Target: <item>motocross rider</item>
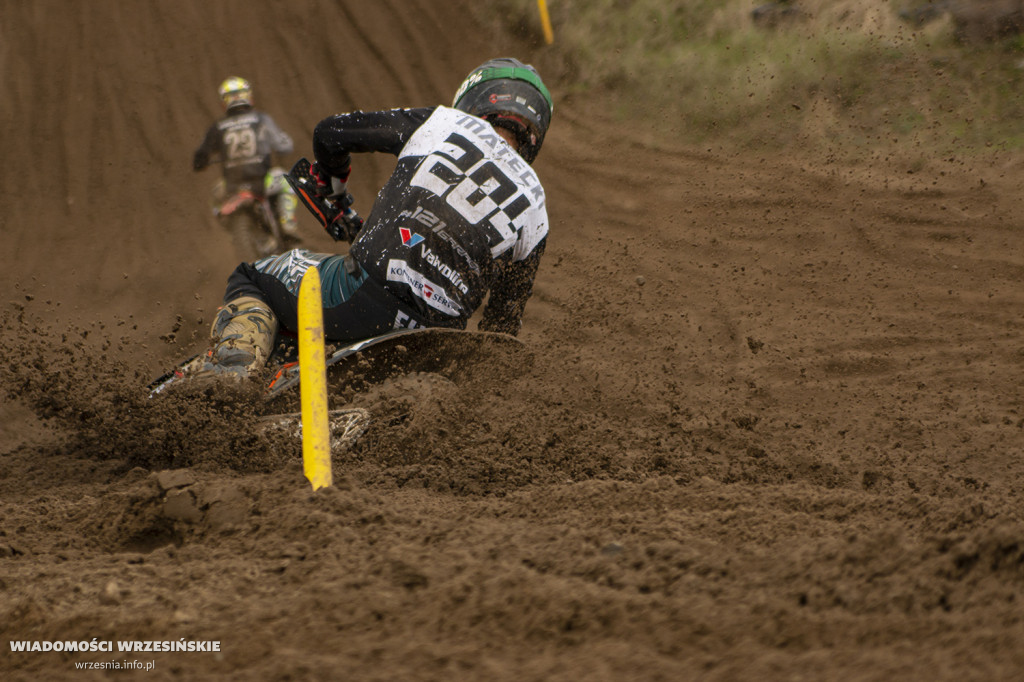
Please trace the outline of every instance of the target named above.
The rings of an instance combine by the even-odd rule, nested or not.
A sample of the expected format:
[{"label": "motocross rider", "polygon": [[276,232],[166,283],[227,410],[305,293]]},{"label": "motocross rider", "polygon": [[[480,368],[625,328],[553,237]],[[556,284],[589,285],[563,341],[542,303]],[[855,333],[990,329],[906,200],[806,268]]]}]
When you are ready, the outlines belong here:
[{"label": "motocross rider", "polygon": [[[498,57],[473,70],[457,90],[452,106],[344,113],[323,119],[315,128],[313,139],[314,164],[291,171],[299,197],[334,239],[351,241],[348,255],[319,254],[300,249],[239,265],[229,278],[225,297],[211,330],[213,346],[206,355],[201,370],[247,377],[264,365],[271,351],[278,326],[297,329],[297,297],[302,276],[309,267],[317,267],[321,279],[325,338],[349,343],[399,328],[444,327],[461,329],[490,292],[478,329],[517,335],[545,245],[548,228],[544,189],[531,166],[542,145],[552,114],[552,99],[535,68],[514,59]],[[365,223],[349,208],[352,198],[347,189],[352,153],[385,152],[398,156],[397,167],[381,191]]]},{"label": "motocross rider", "polygon": [[298,233],[295,216],[297,200],[293,190],[286,180],[284,169],[272,165],[272,154],[288,155],[293,152],[293,142],[290,136],[279,128],[269,115],[253,108],[252,88],[246,79],[231,76],[220,84],[218,91],[226,115],[210,126],[201,145],[193,155],[193,171],[201,171],[211,164],[211,157],[219,157],[223,167],[223,176],[213,192],[218,205],[242,186],[251,186],[263,190],[269,198],[284,235],[297,239]]}]

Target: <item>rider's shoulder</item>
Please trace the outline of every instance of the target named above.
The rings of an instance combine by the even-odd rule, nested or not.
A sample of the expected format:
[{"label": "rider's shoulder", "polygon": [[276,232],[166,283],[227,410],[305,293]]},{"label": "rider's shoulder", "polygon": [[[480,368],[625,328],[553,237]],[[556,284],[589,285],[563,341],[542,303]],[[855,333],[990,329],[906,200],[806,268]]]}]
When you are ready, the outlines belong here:
[{"label": "rider's shoulder", "polygon": [[236,127],[246,125],[252,125],[260,122],[268,118],[264,112],[254,109],[247,109],[247,110],[226,115],[219,121],[217,125],[222,128]]}]

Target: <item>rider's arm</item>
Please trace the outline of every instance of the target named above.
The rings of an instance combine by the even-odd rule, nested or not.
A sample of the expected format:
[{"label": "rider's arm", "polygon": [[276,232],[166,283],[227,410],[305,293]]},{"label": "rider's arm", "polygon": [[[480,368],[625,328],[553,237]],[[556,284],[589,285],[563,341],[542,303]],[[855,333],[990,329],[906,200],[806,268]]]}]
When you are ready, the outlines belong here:
[{"label": "rider's arm", "polygon": [[220,137],[218,128],[215,123],[209,128],[203,141],[199,148],[195,151],[193,159],[193,171],[199,171],[205,168],[209,165],[211,156],[219,151]]},{"label": "rider's arm", "polygon": [[316,126],[313,136],[313,152],[318,165],[330,175],[341,178],[347,178],[350,169],[351,153],[382,152],[398,155],[411,136],[433,112],[435,108],[417,108],[370,112],[359,111],[327,117]]},{"label": "rider's arm", "polygon": [[521,328],[521,319],[527,301],[532,293],[534,281],[546,243],[544,237],[524,260],[514,261],[509,257],[495,263],[497,269],[488,300],[478,327],[482,331],[500,332],[516,336]]},{"label": "rider's arm", "polygon": [[271,151],[281,155],[287,155],[293,153],[294,147],[292,138],[278,126],[274,120],[267,114],[261,112],[260,116],[263,129],[262,132],[267,135]]}]

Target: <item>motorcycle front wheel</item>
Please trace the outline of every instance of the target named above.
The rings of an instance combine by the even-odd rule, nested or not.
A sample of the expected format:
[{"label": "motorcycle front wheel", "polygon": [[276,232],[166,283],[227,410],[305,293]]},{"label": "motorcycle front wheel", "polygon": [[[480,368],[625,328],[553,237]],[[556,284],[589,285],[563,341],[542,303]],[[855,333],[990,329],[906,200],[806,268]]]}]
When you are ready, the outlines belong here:
[{"label": "motorcycle front wheel", "polygon": [[248,211],[242,210],[234,213],[228,217],[228,228],[237,257],[243,262],[251,262],[275,251],[275,246],[267,236],[254,215]]}]

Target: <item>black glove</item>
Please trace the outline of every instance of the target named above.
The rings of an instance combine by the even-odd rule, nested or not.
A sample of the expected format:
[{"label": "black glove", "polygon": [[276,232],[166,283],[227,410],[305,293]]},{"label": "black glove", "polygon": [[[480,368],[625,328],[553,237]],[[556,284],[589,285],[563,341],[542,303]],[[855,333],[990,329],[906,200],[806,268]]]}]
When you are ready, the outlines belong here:
[{"label": "black glove", "polygon": [[340,199],[346,196],[350,196],[347,191],[347,179],[342,179],[331,175],[320,168],[319,164],[313,163],[310,167],[310,175],[316,181],[318,195],[336,202]]},{"label": "black glove", "polygon": [[[330,236],[336,241],[344,240],[352,243],[363,225],[363,220],[352,208],[346,208],[338,213],[332,222],[325,225],[325,229]],[[351,199],[351,194],[347,196]]]},{"label": "black glove", "polygon": [[303,158],[298,161],[287,175],[286,179],[295,191],[297,196],[333,239],[352,241],[362,226],[363,220],[350,208],[354,198],[347,190],[345,182],[324,173],[314,164]]}]

